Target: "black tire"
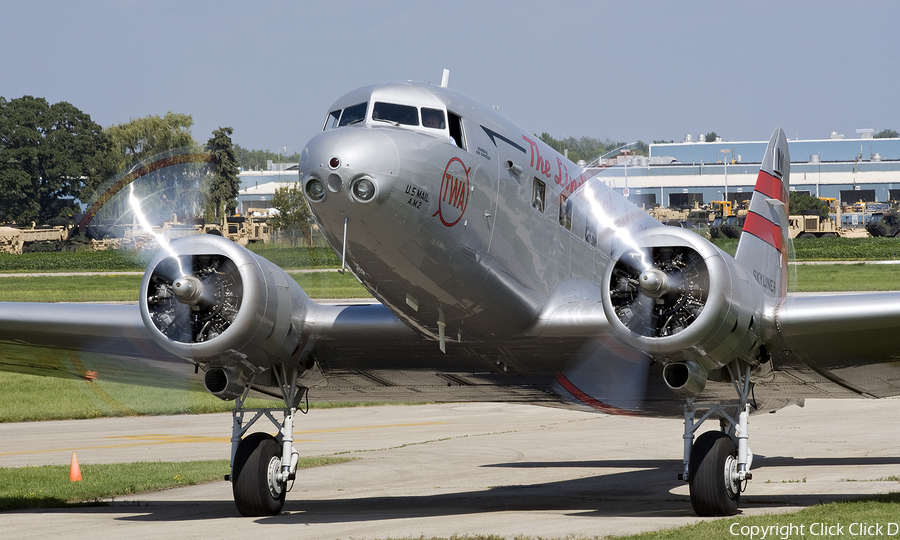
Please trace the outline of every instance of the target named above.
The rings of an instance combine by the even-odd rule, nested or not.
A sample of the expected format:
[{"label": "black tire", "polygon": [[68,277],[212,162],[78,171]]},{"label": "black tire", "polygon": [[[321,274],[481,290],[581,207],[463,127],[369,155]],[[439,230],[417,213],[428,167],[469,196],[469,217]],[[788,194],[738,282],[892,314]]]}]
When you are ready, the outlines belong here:
[{"label": "black tire", "polygon": [[275,481],[271,473],[280,471],[282,447],[271,435],[264,433],[254,433],[244,438],[239,444],[234,460],[232,482],[234,500],[240,514],[247,517],[279,515],[283,507],[286,495],[286,486]]},{"label": "black tire", "polygon": [[808,239],[817,238],[815,234],[807,232],[805,232],[801,234],[800,233],[799,238],[804,239]]},{"label": "black tire", "polygon": [[728,485],[726,478],[726,469],[737,468],[737,451],[733,440],[726,434],[720,431],[711,431],[701,434],[694,443],[691,452],[689,470],[690,477],[689,481],[691,504],[697,516],[728,516],[736,514],[740,498],[740,486],[735,484]]}]

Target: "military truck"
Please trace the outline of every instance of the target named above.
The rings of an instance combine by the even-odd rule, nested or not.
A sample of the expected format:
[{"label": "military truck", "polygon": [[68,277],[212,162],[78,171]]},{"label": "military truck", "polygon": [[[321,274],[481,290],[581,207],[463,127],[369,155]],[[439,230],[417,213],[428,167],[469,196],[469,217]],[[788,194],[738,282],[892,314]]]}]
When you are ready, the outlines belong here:
[{"label": "military truck", "polygon": [[17,226],[0,226],[0,252],[6,253],[19,254],[30,251],[55,251],[59,249],[59,245],[69,238],[71,228],[66,220],[52,220],[48,225],[36,226],[33,222],[29,228],[21,228]]},{"label": "military truck", "polygon": [[874,213],[869,221],[866,225],[866,230],[874,237],[900,237],[900,215],[895,209],[887,212],[880,212]]}]

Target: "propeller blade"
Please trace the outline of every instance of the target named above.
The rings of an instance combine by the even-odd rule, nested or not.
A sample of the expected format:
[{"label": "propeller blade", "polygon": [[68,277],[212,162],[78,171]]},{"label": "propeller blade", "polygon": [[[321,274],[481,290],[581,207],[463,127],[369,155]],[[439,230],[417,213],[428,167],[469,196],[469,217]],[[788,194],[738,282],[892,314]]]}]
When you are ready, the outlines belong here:
[{"label": "propeller blade", "polygon": [[561,375],[560,382],[568,392],[589,406],[612,413],[618,412],[641,411],[645,402],[649,369],[652,362],[649,356],[637,350],[621,344],[608,334],[604,333],[588,341],[574,358],[572,363]]}]

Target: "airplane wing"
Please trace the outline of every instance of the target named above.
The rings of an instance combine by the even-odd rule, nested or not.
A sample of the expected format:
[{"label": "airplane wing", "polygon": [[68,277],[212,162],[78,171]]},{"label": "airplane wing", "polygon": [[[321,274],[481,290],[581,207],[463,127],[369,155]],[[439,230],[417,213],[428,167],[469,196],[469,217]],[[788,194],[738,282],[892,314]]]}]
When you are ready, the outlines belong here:
[{"label": "airplane wing", "polygon": [[[547,370],[537,373],[520,367],[542,356],[558,360],[560,351],[571,356],[577,349],[572,341],[555,338],[546,339],[547,347],[535,348],[531,342],[507,343],[497,355],[497,344],[481,344],[442,353],[434,341],[423,339],[381,304],[335,305],[309,302],[307,324],[315,344],[311,350],[319,380],[310,380],[312,399],[323,401],[510,401],[562,405],[550,382],[557,362],[547,362]],[[55,303],[0,303],[0,371],[168,388],[204,391],[204,374],[194,363],[162,349],[144,322],[138,305]],[[257,396],[281,397],[270,388],[262,384],[253,386]]]},{"label": "airplane wing", "polygon": [[900,360],[900,352],[894,332],[900,325],[900,293],[864,294],[815,296],[789,296],[778,305],[775,312],[775,343],[779,343],[781,350],[770,350],[776,363],[798,359],[824,377],[847,389],[867,397],[887,397],[900,393],[900,375],[896,369]]},{"label": "airplane wing", "polygon": [[110,381],[180,389],[189,388],[202,389],[193,365],[160,349],[149,338],[137,307],[132,305],[81,304],[71,303],[0,303],[0,342],[2,346],[0,357],[0,370],[37,375]]}]

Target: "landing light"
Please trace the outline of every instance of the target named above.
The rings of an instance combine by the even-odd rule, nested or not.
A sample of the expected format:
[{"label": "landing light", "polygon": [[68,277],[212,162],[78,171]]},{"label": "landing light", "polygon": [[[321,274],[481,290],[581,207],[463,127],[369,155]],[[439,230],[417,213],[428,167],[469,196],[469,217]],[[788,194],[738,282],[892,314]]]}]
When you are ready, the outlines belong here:
[{"label": "landing light", "polygon": [[306,194],[309,200],[317,202],[323,200],[326,194],[326,190],[324,184],[320,180],[313,178],[306,183]]},{"label": "landing light", "polygon": [[352,191],[355,198],[362,202],[366,202],[370,200],[374,197],[376,190],[374,182],[370,179],[365,177],[359,179],[353,184]]}]

